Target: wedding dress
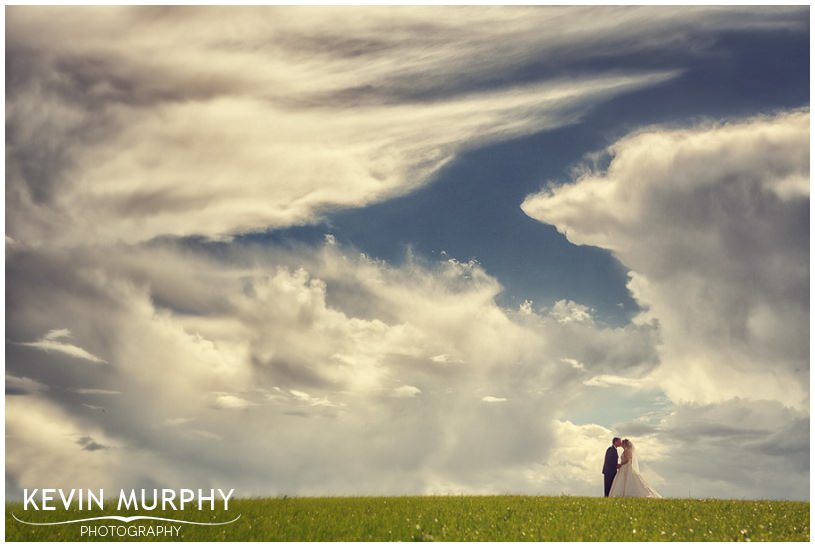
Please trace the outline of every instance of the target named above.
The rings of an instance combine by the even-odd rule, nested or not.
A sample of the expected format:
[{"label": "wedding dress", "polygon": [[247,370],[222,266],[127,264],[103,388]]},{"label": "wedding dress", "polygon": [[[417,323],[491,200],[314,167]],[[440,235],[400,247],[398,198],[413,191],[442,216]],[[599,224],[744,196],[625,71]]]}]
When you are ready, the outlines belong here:
[{"label": "wedding dress", "polygon": [[620,467],[614,479],[610,490],[609,497],[634,497],[663,498],[660,494],[650,487],[639,472],[639,468],[635,451],[632,445],[630,449],[630,460]]}]

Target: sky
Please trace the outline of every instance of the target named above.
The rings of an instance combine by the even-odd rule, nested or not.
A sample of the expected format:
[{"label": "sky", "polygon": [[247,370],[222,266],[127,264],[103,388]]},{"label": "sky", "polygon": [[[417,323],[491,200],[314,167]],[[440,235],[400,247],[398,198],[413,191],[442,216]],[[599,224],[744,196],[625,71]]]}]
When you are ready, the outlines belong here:
[{"label": "sky", "polygon": [[637,447],[644,477],[668,497],[809,499],[809,7],[243,7],[6,7],[6,495],[19,498],[23,488],[234,488],[237,496],[476,494],[602,495],[602,458],[612,436],[629,437]]}]

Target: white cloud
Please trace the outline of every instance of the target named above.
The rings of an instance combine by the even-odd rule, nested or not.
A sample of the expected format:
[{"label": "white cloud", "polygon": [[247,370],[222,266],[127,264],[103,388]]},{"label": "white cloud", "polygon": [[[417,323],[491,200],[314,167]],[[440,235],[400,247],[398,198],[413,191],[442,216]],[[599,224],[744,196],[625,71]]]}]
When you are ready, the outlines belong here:
[{"label": "white cloud", "polygon": [[[592,310],[588,307],[569,300],[558,300],[547,313],[559,322],[563,323],[591,321],[593,320]],[[525,312],[528,310],[521,310]]]},{"label": "white cloud", "polygon": [[421,389],[415,386],[409,385],[404,385],[394,389],[395,396],[400,397],[414,397],[418,396],[422,393]]},{"label": "white cloud", "polygon": [[[791,112],[777,115],[683,129],[646,128],[620,140],[609,147],[610,163],[604,172],[585,167],[573,184],[553,187],[527,199],[522,207],[530,216],[554,225],[574,243],[607,247],[631,270],[629,288],[644,310],[634,322],[658,325],[660,366],[643,376],[610,371],[584,377],[583,384],[596,389],[663,390],[676,404],[661,415],[616,425],[614,435],[632,436],[639,447],[648,446],[655,487],[667,496],[808,499],[808,304],[808,231],[809,113]],[[595,440],[578,441],[595,431],[596,426],[574,426],[567,435],[578,439],[563,457],[579,461],[564,482],[585,485],[575,491],[590,493],[591,470],[580,468]],[[542,476],[556,475],[556,469],[546,469]],[[791,471],[779,475],[773,470],[783,468]]]},{"label": "white cloud", "polygon": [[74,390],[77,394],[100,395],[117,395],[121,394],[121,391],[95,388],[78,388]]},{"label": "white cloud", "polygon": [[[245,495],[301,494],[485,493],[500,491],[598,495],[602,486],[597,464],[613,431],[602,426],[570,424],[560,410],[588,388],[646,390],[654,365],[655,329],[647,324],[613,328],[590,321],[561,322],[544,311],[525,314],[499,308],[493,301],[501,287],[477,265],[451,262],[423,266],[410,261],[398,268],[356,254],[337,244],[292,252],[271,248],[235,248],[217,259],[167,245],[133,249],[125,255],[77,248],[69,254],[22,251],[8,262],[8,275],[16,294],[9,302],[10,339],[41,331],[41,323],[72,319],[98,335],[115,364],[103,389],[122,393],[105,400],[104,413],[78,403],[72,393],[53,389],[13,399],[49,396],[48,411],[73,426],[63,449],[107,457],[98,483],[133,485],[146,477],[169,487],[227,481]],[[715,405],[697,413],[682,406],[643,421],[617,425],[613,433],[631,437],[640,449],[647,478],[665,495],[685,496],[685,484],[695,483],[693,493],[720,496],[780,495],[773,478],[791,465],[801,469],[801,443],[808,444],[798,410],[763,409],[745,401],[725,412]],[[18,435],[8,442],[9,493],[37,478],[50,481],[58,466],[24,457],[43,445],[30,435]],[[740,465],[741,472],[761,469],[748,486],[732,472],[702,488],[695,470],[713,457],[732,462],[730,454],[751,446],[760,448],[762,456]],[[9,374],[21,375],[26,348],[9,344]],[[82,386],[97,380],[98,369],[70,367],[71,382]],[[76,261],[104,269],[106,276],[87,276],[68,265]],[[98,445],[123,449],[85,451],[75,440],[87,436]],[[26,272],[55,272],[45,286]],[[20,429],[20,411],[13,411],[13,431]],[[683,445],[701,434],[699,450]],[[77,291],[85,295],[78,309],[71,298]],[[48,313],[41,318],[39,301],[49,301]],[[137,445],[137,456],[115,456]],[[454,366],[439,355],[461,356]],[[315,475],[314,469],[335,469],[335,473]],[[352,287],[353,303],[340,297]],[[768,462],[780,471],[765,474]],[[235,427],[235,411],[240,410],[240,427]],[[187,453],[181,465],[174,454]]]},{"label": "white cloud", "polygon": [[568,364],[574,368],[580,370],[585,370],[585,365],[577,360],[576,359],[568,358],[561,358],[560,361],[564,363]]},{"label": "white cloud", "polygon": [[586,168],[574,183],[554,187],[527,198],[522,209],[532,217],[555,226],[574,243],[606,247],[631,270],[629,288],[645,311],[636,321],[655,321],[659,324],[661,365],[653,377],[674,401],[710,403],[738,396],[774,400],[799,408],[808,407],[808,288],[809,284],[808,235],[809,112],[797,111],[719,124],[710,123],[686,129],[647,128],[624,138],[609,147],[610,163],[604,172]]},{"label": "white cloud", "polygon": [[[204,235],[218,239],[235,233],[314,222],[329,208],[361,206],[406,193],[428,182],[439,169],[459,153],[489,143],[573,123],[593,105],[621,93],[661,83],[679,74],[676,70],[574,73],[567,65],[598,56],[675,48],[677,43],[702,48],[711,34],[720,30],[802,28],[800,9],[782,9],[516,8],[243,8],[49,8],[18,6],[8,12],[9,77],[7,115],[10,139],[7,167],[8,235],[18,242],[44,244],[98,241],[141,241],[163,235]],[[549,58],[551,78],[507,88],[505,75]],[[786,184],[794,192],[800,181]]]},{"label": "white cloud", "polygon": [[235,410],[246,409],[254,404],[245,399],[235,395],[226,393],[219,393],[214,394],[213,403],[213,407],[218,409]]},{"label": "white cloud", "polygon": [[[8,263],[8,275],[16,290],[10,304],[10,335],[24,337],[44,322],[71,318],[98,337],[114,364],[103,388],[122,392],[105,400],[105,412],[91,412],[62,390],[53,394],[60,413],[87,420],[115,441],[89,430],[88,435],[101,445],[126,447],[135,442],[155,460],[166,483],[229,480],[245,495],[429,492],[445,482],[473,492],[498,488],[526,491],[525,473],[547,457],[551,432],[547,424],[562,402],[573,396],[588,372],[640,367],[651,358],[650,329],[636,326],[612,329],[587,322],[561,323],[545,314],[518,315],[495,304],[501,286],[476,263],[444,262],[424,265],[410,259],[399,268],[359,255],[338,244],[295,251],[234,246],[217,259],[168,244],[131,248],[127,254],[76,248],[70,253],[21,250]],[[71,383],[86,386],[97,380],[91,370],[74,366],[70,371]],[[10,373],[19,374],[24,348],[8,345]],[[67,266],[76,260],[106,274],[98,277]],[[54,272],[44,285],[26,272]],[[563,358],[580,359],[586,371],[563,364]],[[83,293],[82,307],[74,306],[73,294]],[[41,315],[39,301],[50,302],[48,314]],[[131,470],[117,468],[109,472],[128,477]],[[330,476],[314,473],[313,469],[334,469]],[[172,455],[186,453],[183,466]],[[234,427],[236,410],[240,410],[240,427]],[[278,470],[273,478],[262,472],[271,468]],[[591,337],[592,348],[581,341]]]},{"label": "white cloud", "polygon": [[448,354],[442,353],[444,354],[440,354],[430,357],[431,361],[442,364],[457,364],[455,363],[461,364],[463,361],[455,359]]},{"label": "white cloud", "polygon": [[[78,151],[73,163],[78,174],[55,189],[54,202],[70,222],[54,238],[139,241],[162,235],[204,235],[220,237],[240,232],[314,222],[325,208],[360,206],[405,192],[425,183],[458,152],[477,145],[562,125],[577,119],[571,111],[590,101],[667,79],[670,73],[639,76],[596,77],[578,81],[549,82],[531,87],[454,98],[444,102],[373,106],[330,111],[282,107],[258,97],[228,97],[202,101],[173,102],[148,109],[129,107],[122,112],[119,133]],[[35,219],[36,210],[28,209],[26,218]]]},{"label": "white cloud", "polygon": [[587,386],[598,387],[604,387],[623,386],[635,388],[640,388],[655,387],[655,383],[653,381],[646,378],[628,378],[620,376],[608,375],[602,375],[594,376],[584,381],[583,384]]},{"label": "white cloud", "polygon": [[327,399],[328,398],[323,397],[321,398],[312,396],[305,392],[297,390],[289,390],[290,394],[294,396],[295,399],[311,406],[336,406]]},{"label": "white cloud", "polygon": [[42,339],[50,341],[55,341],[64,338],[71,338],[71,333],[69,329],[55,329],[48,332]]},{"label": "white cloud", "polygon": [[168,418],[164,420],[163,424],[170,427],[174,427],[188,423],[193,420],[189,418],[179,417],[174,418]]},{"label": "white cloud", "polygon": [[75,358],[103,364],[108,362],[92,354],[86,350],[76,345],[65,342],[61,342],[60,339],[72,337],[69,329],[58,329],[49,331],[44,337],[37,341],[33,342],[21,342],[19,345],[37,348],[47,352],[56,352],[65,354]]}]

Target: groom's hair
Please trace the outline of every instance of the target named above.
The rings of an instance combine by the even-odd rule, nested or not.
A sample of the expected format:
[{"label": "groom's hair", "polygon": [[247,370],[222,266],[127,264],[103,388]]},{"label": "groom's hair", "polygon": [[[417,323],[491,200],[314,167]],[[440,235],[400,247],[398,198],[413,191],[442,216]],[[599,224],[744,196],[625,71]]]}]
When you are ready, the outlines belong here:
[{"label": "groom's hair", "polygon": [[612,445],[616,443],[616,442],[620,442],[622,440],[618,437],[614,437],[612,440]]}]

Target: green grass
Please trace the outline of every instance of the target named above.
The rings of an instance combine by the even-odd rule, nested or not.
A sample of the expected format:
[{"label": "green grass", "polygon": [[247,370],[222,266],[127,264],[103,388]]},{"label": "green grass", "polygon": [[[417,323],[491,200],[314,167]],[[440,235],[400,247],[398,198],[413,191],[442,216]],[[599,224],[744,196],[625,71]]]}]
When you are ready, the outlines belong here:
[{"label": "green grass", "polygon": [[[636,541],[809,541],[809,502],[769,501],[611,499],[579,497],[493,496],[428,496],[422,497],[277,498],[231,500],[228,511],[202,512],[195,510],[142,513],[194,521],[225,521],[242,514],[238,522],[221,527],[182,525],[180,540],[295,541]],[[134,511],[115,512],[115,502],[109,500],[106,511],[22,511],[22,503],[8,503],[6,514],[6,539],[10,541],[84,541],[90,538],[80,536],[80,524],[35,527],[19,523],[11,517],[13,511],[20,519],[39,522],[66,520],[113,514],[134,515]],[[158,521],[139,521],[129,525],[159,525]],[[96,523],[123,526],[119,522],[105,521]],[[98,540],[118,539],[109,536]],[[131,541],[139,538],[120,538]]]}]

